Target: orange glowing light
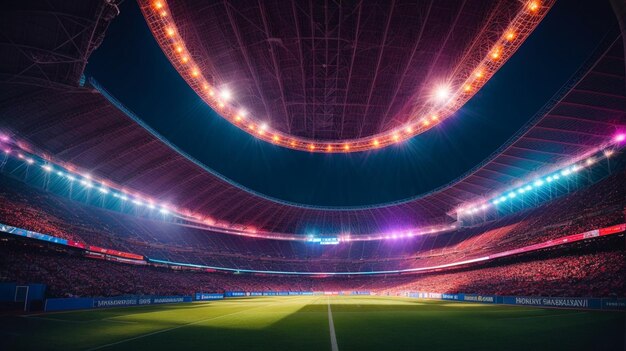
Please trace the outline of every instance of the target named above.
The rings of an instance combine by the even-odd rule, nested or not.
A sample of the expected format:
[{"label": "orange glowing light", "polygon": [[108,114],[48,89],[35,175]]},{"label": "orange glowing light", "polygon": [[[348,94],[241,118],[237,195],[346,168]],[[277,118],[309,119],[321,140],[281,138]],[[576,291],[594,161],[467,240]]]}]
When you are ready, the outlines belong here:
[{"label": "orange glowing light", "polygon": [[513,41],[511,40],[515,39],[515,33],[514,31],[511,31],[507,32],[507,33],[505,37],[507,41]]},{"label": "orange glowing light", "polygon": [[181,53],[183,50],[184,49],[180,46],[176,46],[175,50],[179,53]]},{"label": "orange glowing light", "polygon": [[237,115],[236,114],[235,119],[238,123],[239,122],[242,120],[241,116]]},{"label": "orange glowing light", "polygon": [[344,150],[348,151],[350,148],[351,147],[347,144],[344,144]]},{"label": "orange glowing light", "polygon": [[397,142],[399,140],[399,136],[396,134],[393,135],[393,140]]},{"label": "orange glowing light", "polygon": [[410,127],[408,127],[404,130],[408,133],[413,133],[413,131],[414,131],[412,127],[408,126]]},{"label": "orange glowing light", "polygon": [[314,150],[315,149],[315,145],[311,144],[309,144],[309,148],[310,150]]},{"label": "orange glowing light", "polygon": [[189,57],[187,56],[183,56],[182,59],[181,59],[183,63],[187,63],[189,61]]},{"label": "orange glowing light", "polygon": [[423,125],[426,126],[430,125],[430,122],[426,119],[423,120]]},{"label": "orange glowing light", "polygon": [[433,114],[431,117],[432,120],[434,121],[438,120],[439,117],[437,116],[439,115]]},{"label": "orange glowing light", "polygon": [[170,37],[174,35],[175,34],[175,30],[172,28],[167,28],[166,32],[169,37],[170,35]]},{"label": "orange glowing light", "polygon": [[330,152],[332,151],[332,145],[328,145],[327,147],[327,151]]},{"label": "orange glowing light", "polygon": [[484,74],[482,70],[477,70],[479,71],[476,71],[475,75],[477,78],[481,78],[485,75]]},{"label": "orange glowing light", "polygon": [[540,6],[540,2],[538,1],[530,1],[527,6],[528,9],[532,12],[536,12],[539,10]]},{"label": "orange glowing light", "polygon": [[495,60],[500,58],[501,54],[501,49],[498,47],[491,52],[491,58]]},{"label": "orange glowing light", "polygon": [[274,135],[273,137],[273,141],[277,142],[278,141],[281,139],[277,136],[279,135]]},{"label": "orange glowing light", "polygon": [[464,87],[464,91],[467,92],[471,91],[472,87],[470,84],[466,84]]},{"label": "orange glowing light", "polygon": [[380,144],[378,140],[376,138],[373,142],[373,145],[376,147],[378,147]]},{"label": "orange glowing light", "polygon": [[158,1],[154,3],[154,7],[157,9],[161,9],[163,6],[163,4],[159,1]]},{"label": "orange glowing light", "polygon": [[198,69],[193,69],[191,73],[192,75],[192,76],[196,77],[200,74],[199,73]]}]

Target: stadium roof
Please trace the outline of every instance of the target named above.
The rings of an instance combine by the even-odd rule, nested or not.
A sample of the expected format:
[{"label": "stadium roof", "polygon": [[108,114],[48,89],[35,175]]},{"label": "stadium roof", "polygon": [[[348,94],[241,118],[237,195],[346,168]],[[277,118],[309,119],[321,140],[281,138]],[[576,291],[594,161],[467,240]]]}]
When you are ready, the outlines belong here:
[{"label": "stadium roof", "polygon": [[101,43],[109,23],[119,12],[116,4],[121,1],[51,0],[52,1],[36,0],[34,1],[14,1],[4,2],[0,10],[0,56],[2,60],[0,67],[0,79],[15,82],[24,82],[43,85],[60,84],[77,85],[90,55]]},{"label": "stadium roof", "polygon": [[[353,235],[394,231],[454,221],[446,215],[457,206],[513,184],[535,173],[581,155],[607,142],[615,133],[626,125],[626,107],[624,50],[621,38],[614,38],[606,43],[596,58],[586,67],[518,134],[486,161],[453,182],[423,195],[396,202],[364,207],[317,207],[287,202],[265,196],[230,181],[176,148],[153,131],[94,82],[83,87],[75,85],[76,72],[84,67],[84,60],[62,61],[28,71],[24,67],[41,67],[33,55],[26,55],[17,60],[7,60],[14,65],[3,66],[4,79],[0,83],[0,102],[1,128],[25,143],[23,148],[36,150],[50,158],[70,164],[133,191],[138,191],[160,201],[171,203],[218,222],[245,226],[271,232],[304,234],[310,228],[322,230],[330,234],[349,233]],[[81,9],[91,26],[76,26],[73,38],[89,28],[101,36],[99,21],[104,10],[113,11],[115,7]],[[93,35],[73,44],[79,58],[87,57],[99,41]],[[32,41],[33,50],[58,50],[49,47],[46,40],[37,41],[38,28],[23,34],[23,42]],[[12,58],[24,52],[20,45],[4,45],[1,50]],[[39,12],[35,11],[28,18],[36,18]],[[62,53],[65,49],[62,44],[58,49]]]},{"label": "stadium roof", "polygon": [[609,141],[615,133],[626,125],[625,63],[622,39],[618,37],[600,57],[575,79],[575,83],[560,92],[530,124],[491,158],[453,183],[413,199],[376,206],[345,208],[313,207],[272,199],[242,187],[217,174],[163,140],[102,90],[81,87],[57,89],[8,83],[2,83],[0,106],[4,126],[21,139],[55,159],[70,163],[103,178],[219,221],[240,224],[272,232],[301,233],[308,226],[325,229],[333,233],[348,232],[352,234],[385,232],[421,226],[443,218],[458,205],[511,185],[545,168],[579,156]]},{"label": "stadium roof", "polygon": [[453,114],[478,91],[521,45],[548,12],[554,1],[493,0],[476,2],[442,1],[417,2],[400,0],[327,2],[322,6],[291,1],[235,2],[219,2],[140,0],[139,4],[156,40],[179,73],[204,101],[230,122],[256,137],[285,147],[313,152],[352,152],[378,148],[396,143],[428,130]]}]

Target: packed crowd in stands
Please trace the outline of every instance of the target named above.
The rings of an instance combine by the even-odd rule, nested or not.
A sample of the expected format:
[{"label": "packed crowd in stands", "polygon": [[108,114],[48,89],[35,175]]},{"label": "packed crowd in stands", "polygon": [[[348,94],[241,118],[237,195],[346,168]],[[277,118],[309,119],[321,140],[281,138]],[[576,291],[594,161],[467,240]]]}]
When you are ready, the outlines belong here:
[{"label": "packed crowd in stands", "polygon": [[624,209],[626,205],[626,190],[622,183],[626,172],[620,171],[592,186],[557,199],[537,208],[519,212],[484,224],[443,233],[412,238],[366,242],[354,242],[333,246],[314,245],[304,242],[268,240],[220,234],[159,220],[150,219],[88,205],[32,187],[5,176],[0,176],[4,186],[0,190],[0,222],[18,227],[111,249],[135,253],[156,259],[242,269],[331,272],[336,271],[362,271],[385,270],[425,267],[465,260],[624,222]]},{"label": "packed crowd in stands", "polygon": [[[81,296],[112,296],[133,294],[178,295],[187,295],[198,292],[249,291],[371,291],[381,294],[397,294],[409,291],[541,296],[626,297],[626,255],[622,236],[600,243],[585,243],[573,248],[534,254],[506,260],[497,264],[469,267],[448,272],[408,275],[333,277],[314,277],[255,275],[179,271],[168,268],[124,264],[84,257],[79,251],[71,252],[45,245],[35,244],[24,239],[0,241],[0,281],[24,283],[35,282],[48,284],[48,296],[62,297]],[[622,243],[621,249],[615,247]]]}]

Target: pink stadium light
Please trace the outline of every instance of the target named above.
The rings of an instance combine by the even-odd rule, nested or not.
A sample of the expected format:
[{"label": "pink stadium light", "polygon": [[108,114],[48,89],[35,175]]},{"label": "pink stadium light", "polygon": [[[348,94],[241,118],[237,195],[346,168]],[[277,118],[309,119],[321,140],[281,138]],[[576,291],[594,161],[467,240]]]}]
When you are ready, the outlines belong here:
[{"label": "pink stadium light", "polygon": [[626,140],[626,134],[624,133],[618,133],[614,138],[615,141],[619,143],[624,142],[622,141]]}]

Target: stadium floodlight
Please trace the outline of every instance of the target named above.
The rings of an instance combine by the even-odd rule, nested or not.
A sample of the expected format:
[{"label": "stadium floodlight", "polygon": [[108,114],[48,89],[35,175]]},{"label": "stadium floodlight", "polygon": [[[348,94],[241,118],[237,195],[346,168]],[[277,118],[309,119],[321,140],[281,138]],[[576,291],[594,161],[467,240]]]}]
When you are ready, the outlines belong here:
[{"label": "stadium floodlight", "polygon": [[544,184],[544,181],[540,179],[538,180],[537,180],[532,184],[536,187],[538,187]]},{"label": "stadium floodlight", "polygon": [[65,174],[61,171],[57,171],[56,173],[58,176],[62,176]]},{"label": "stadium floodlight", "polygon": [[110,192],[103,186],[104,187],[101,187],[98,189],[100,193],[106,194]]},{"label": "stadium floodlight", "polygon": [[450,98],[451,93],[450,91],[450,87],[447,85],[440,85],[435,89],[434,96],[437,102],[442,103],[446,103]]},{"label": "stadium floodlight", "polygon": [[548,176],[546,179],[547,182],[552,182],[553,181],[553,177],[552,176]]},{"label": "stadium floodlight", "polygon": [[26,158],[26,162],[29,164],[33,164],[34,162],[35,161],[31,158]]},{"label": "stadium floodlight", "polygon": [[160,213],[165,214],[169,214],[169,210],[167,208],[163,207],[162,206],[159,210]]},{"label": "stadium floodlight", "polygon": [[556,174],[552,176],[553,180],[557,180],[561,178],[560,177],[558,174]]},{"label": "stadium floodlight", "polygon": [[624,133],[620,133],[615,136],[614,139],[616,142],[620,143],[626,140],[626,134]]},{"label": "stadium floodlight", "polygon": [[512,192],[508,194],[508,197],[511,198],[515,198],[516,196],[517,195],[513,192]]},{"label": "stadium floodlight", "polygon": [[524,190],[529,191],[532,189],[532,185],[528,184],[530,185],[526,185],[524,188]]},{"label": "stadium floodlight", "polygon": [[48,165],[45,165],[41,167],[45,170],[44,171],[48,172],[52,172],[52,167]]},{"label": "stadium floodlight", "polygon": [[499,200],[501,201],[499,202],[503,202],[507,200],[507,197],[505,196],[501,196]]},{"label": "stadium floodlight", "polygon": [[232,98],[232,94],[231,93],[228,89],[225,89],[220,92],[220,96],[224,101],[228,101]]},{"label": "stadium floodlight", "polygon": [[571,171],[569,169],[565,169],[563,170],[559,173],[563,176],[567,176],[571,174]]},{"label": "stadium floodlight", "polygon": [[129,198],[125,195],[121,195],[123,196],[120,196],[120,199],[124,201],[127,201],[128,199]]}]

